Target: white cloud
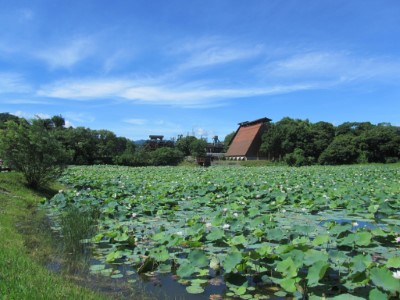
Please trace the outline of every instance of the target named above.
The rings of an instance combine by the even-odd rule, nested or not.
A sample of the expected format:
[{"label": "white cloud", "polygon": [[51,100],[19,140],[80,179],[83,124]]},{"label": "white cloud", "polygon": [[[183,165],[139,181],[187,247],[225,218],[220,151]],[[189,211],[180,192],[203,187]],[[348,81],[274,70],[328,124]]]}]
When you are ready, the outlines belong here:
[{"label": "white cloud", "polygon": [[136,125],[143,125],[147,123],[147,120],[146,119],[132,118],[130,119],[124,120],[124,122],[129,124]]},{"label": "white cloud", "polygon": [[52,117],[48,114],[39,112],[40,113],[32,113],[19,110],[12,114],[18,117],[28,119],[26,120],[33,119],[38,119],[36,118],[43,119],[48,119]]},{"label": "white cloud", "polygon": [[88,38],[74,38],[58,45],[53,46],[36,52],[35,55],[38,58],[45,61],[51,68],[69,68],[88,57],[93,51],[93,42]]},{"label": "white cloud", "polygon": [[25,78],[21,75],[16,73],[0,73],[0,93],[22,93],[29,92],[31,89],[30,85],[26,82]]},{"label": "white cloud", "polygon": [[239,46],[234,42],[217,37],[206,37],[195,41],[191,40],[186,42],[180,41],[179,44],[175,45],[173,54],[186,57],[181,65],[177,67],[177,71],[186,71],[194,68],[207,67],[236,62],[247,59],[254,58],[263,53],[263,47],[259,45],[248,47],[250,46]]},{"label": "white cloud", "polygon": [[97,98],[102,98],[112,96],[117,96],[122,93],[132,84],[125,80],[118,80],[113,79],[107,80],[99,80],[95,79],[93,80],[70,80],[57,82],[54,84],[45,87],[38,90],[37,94],[41,96],[70,99],[81,100]]},{"label": "white cloud", "polygon": [[23,104],[41,104],[49,105],[53,104],[48,100],[44,100],[28,99],[4,99],[6,100],[1,100],[2,103],[18,105]]},{"label": "white cloud", "polygon": [[65,112],[63,115],[66,117],[64,118],[71,120],[75,122],[81,123],[94,122],[95,120],[95,119],[91,114],[79,112],[80,113],[74,112]]},{"label": "white cloud", "polygon": [[124,80],[111,79],[109,80],[63,81],[47,86],[41,88],[38,92],[39,96],[77,100],[95,100],[101,98],[110,98],[146,104],[161,105],[168,105],[182,107],[200,108],[203,107],[215,107],[225,105],[227,101],[231,99],[240,98],[287,93],[314,88],[313,84],[283,85],[279,85],[261,88],[257,87],[231,88],[220,88],[210,86],[206,83],[197,82],[192,84],[182,85],[159,85],[150,83],[131,82]]},{"label": "white cloud", "polygon": [[400,76],[400,61],[397,59],[388,59],[384,57],[369,57],[357,55],[346,52],[340,52],[314,51],[291,55],[288,57],[273,61],[263,67],[263,72],[265,76],[271,79],[290,80],[300,82],[307,80],[312,80],[320,82],[324,80],[334,81],[340,83],[369,80],[370,79],[376,79],[391,80]]},{"label": "white cloud", "polygon": [[65,127],[67,128],[71,127],[75,127],[75,125],[71,122],[69,120],[65,120]]}]

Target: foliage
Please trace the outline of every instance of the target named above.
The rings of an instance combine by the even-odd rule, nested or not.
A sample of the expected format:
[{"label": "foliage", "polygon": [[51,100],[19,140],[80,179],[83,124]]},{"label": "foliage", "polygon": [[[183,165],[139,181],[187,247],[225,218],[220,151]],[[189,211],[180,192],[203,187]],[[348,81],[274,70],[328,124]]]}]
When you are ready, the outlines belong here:
[{"label": "foliage", "polygon": [[269,160],[284,160],[290,165],[295,165],[297,166],[314,164],[318,162],[321,164],[343,164],[381,162],[396,162],[400,157],[400,130],[396,127],[386,123],[375,125],[368,122],[346,122],[336,127],[329,123],[325,122],[311,123],[307,120],[301,120],[288,118],[284,118],[278,122],[270,124],[268,130],[263,136],[263,142],[260,149]]},{"label": "foliage", "polygon": [[[225,284],[231,296],[248,299],[266,291],[266,286],[276,291],[276,295],[315,299],[321,296],[321,291],[331,291],[331,295],[340,298],[340,294],[361,299],[370,295],[396,299],[400,292],[400,281],[392,276],[393,271],[400,266],[398,252],[400,229],[400,189],[398,183],[400,172],[398,166],[317,166],[300,168],[276,167],[242,168],[235,167],[203,168],[165,168],[81,167],[69,168],[62,180],[72,188],[57,195],[48,203],[48,207],[56,212],[63,207],[72,205],[81,210],[99,211],[99,223],[92,241],[103,245],[97,253],[97,259],[103,262],[100,273],[106,275],[111,269],[107,264],[115,262],[134,266],[137,272],[154,276],[168,272],[176,274],[182,283],[189,284],[186,289],[190,293],[202,293],[208,283],[219,281]],[[240,278],[241,283],[231,281],[232,277]],[[104,243],[110,246],[104,249]],[[128,276],[121,272],[120,276]]]},{"label": "foliage", "polygon": [[35,188],[44,186],[61,174],[64,168],[68,158],[67,152],[63,148],[52,133],[52,132],[45,128],[40,120],[33,120],[32,124],[8,122],[7,127],[0,138],[0,153],[8,165],[17,170],[22,172],[29,186]]},{"label": "foliage", "polygon": [[206,141],[202,139],[198,139],[194,136],[189,136],[185,137],[181,137],[176,143],[175,147],[185,155],[183,156],[195,156],[193,157],[201,156],[205,155],[205,150],[207,143]]},{"label": "foliage", "polygon": [[190,145],[190,151],[192,156],[196,157],[201,156],[205,156],[206,154],[206,150],[207,143],[205,140],[201,139],[197,139],[197,140],[191,142]]},{"label": "foliage", "polygon": [[0,299],[105,299],[104,296],[74,284],[67,278],[50,271],[41,264],[45,260],[49,264],[49,252],[47,242],[47,237],[43,236],[43,229],[38,225],[43,223],[43,214],[37,208],[37,204],[47,195],[32,191],[22,184],[23,179],[21,173],[14,172],[10,173],[0,173],[0,205],[1,209],[0,226],[1,237],[0,250]]},{"label": "foliage", "polygon": [[321,155],[319,159],[319,163],[327,165],[344,164],[352,164],[356,163],[359,156],[359,152],[355,144],[355,137],[352,135],[346,134],[337,136],[334,140],[324,151]]},{"label": "foliage", "polygon": [[172,148],[168,147],[163,147],[155,150],[151,152],[150,157],[150,159],[151,165],[158,166],[172,165],[176,165],[182,161],[184,156],[182,152],[177,149]]},{"label": "foliage", "polygon": [[225,136],[224,140],[223,144],[224,142],[224,147],[225,151],[227,151],[231,142],[233,138],[236,133],[236,131],[234,131]]}]

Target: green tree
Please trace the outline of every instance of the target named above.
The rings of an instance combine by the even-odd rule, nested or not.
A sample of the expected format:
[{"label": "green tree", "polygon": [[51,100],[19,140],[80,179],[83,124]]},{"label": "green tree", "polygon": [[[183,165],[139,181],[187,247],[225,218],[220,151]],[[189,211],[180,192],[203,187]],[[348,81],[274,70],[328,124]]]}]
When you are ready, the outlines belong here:
[{"label": "green tree", "polygon": [[186,156],[192,155],[191,154],[191,143],[197,140],[197,138],[193,136],[187,136],[181,138],[176,142],[175,147],[179,150]]},{"label": "green tree", "polygon": [[223,144],[224,142],[224,147],[225,151],[227,151],[231,142],[232,142],[232,140],[236,133],[236,131],[234,131],[225,136],[224,140]]},{"label": "green tree", "polygon": [[135,166],[137,163],[137,158],[136,147],[135,143],[129,140],[126,140],[125,149],[123,153],[119,155],[114,156],[113,160],[114,164],[130,166]]},{"label": "green tree", "polygon": [[17,170],[22,172],[29,186],[36,189],[44,186],[61,174],[65,166],[68,159],[67,153],[60,142],[57,141],[52,131],[48,130],[40,120],[33,120],[31,124],[25,123],[18,124],[14,122],[8,122],[6,128],[0,137],[0,151],[1,155],[8,165]]},{"label": "green tree", "polygon": [[197,157],[200,156],[205,156],[206,154],[206,149],[207,143],[205,140],[201,139],[197,139],[191,142],[189,147],[191,156]]},{"label": "green tree", "polygon": [[177,149],[168,147],[162,147],[155,150],[150,153],[151,159],[151,164],[156,166],[175,165],[176,165],[183,160],[184,156],[182,152]]},{"label": "green tree", "polygon": [[336,136],[332,143],[323,151],[319,159],[319,163],[325,165],[351,164],[356,163],[359,155],[359,153],[356,142],[356,137],[351,134],[340,135]]}]

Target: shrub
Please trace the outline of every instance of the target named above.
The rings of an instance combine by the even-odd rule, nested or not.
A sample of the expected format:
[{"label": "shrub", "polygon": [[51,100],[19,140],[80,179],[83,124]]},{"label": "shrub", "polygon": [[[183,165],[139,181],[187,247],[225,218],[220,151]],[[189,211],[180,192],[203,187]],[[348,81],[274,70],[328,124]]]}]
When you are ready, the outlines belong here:
[{"label": "shrub", "polygon": [[0,137],[0,152],[2,157],[10,167],[23,173],[29,187],[36,188],[42,187],[46,185],[52,180],[61,174],[68,160],[68,155],[66,151],[56,139],[51,131],[45,128],[39,120],[33,120],[32,124],[26,123],[22,123],[18,124],[14,122],[8,122]]}]

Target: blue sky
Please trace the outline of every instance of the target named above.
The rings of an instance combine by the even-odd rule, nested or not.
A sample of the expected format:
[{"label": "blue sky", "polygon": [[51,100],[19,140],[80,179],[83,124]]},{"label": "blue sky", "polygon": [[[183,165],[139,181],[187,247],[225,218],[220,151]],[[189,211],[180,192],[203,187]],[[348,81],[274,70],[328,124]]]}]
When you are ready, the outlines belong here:
[{"label": "blue sky", "polygon": [[308,119],[312,122],[325,121],[338,125],[346,121],[388,122],[400,126],[400,2],[396,0],[328,0],[324,1],[226,0],[134,0],[86,0],[0,1],[0,112],[9,112],[26,118],[62,115],[69,125],[112,130],[117,134],[134,140],[146,138],[151,134],[163,134],[167,138],[194,133],[198,136],[211,137],[217,134],[222,139],[237,128],[237,123],[267,117],[276,122],[285,117]]}]

